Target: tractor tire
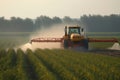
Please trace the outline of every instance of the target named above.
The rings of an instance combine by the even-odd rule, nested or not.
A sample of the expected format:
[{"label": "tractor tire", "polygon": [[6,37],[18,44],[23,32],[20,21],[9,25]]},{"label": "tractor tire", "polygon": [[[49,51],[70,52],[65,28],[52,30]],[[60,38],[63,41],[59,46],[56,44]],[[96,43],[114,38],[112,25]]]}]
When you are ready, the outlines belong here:
[{"label": "tractor tire", "polygon": [[64,49],[68,49],[69,45],[68,47],[68,40],[64,40]]},{"label": "tractor tire", "polygon": [[84,47],[87,51],[88,50],[89,44],[88,45],[88,40],[86,39],[82,42],[84,42]]}]

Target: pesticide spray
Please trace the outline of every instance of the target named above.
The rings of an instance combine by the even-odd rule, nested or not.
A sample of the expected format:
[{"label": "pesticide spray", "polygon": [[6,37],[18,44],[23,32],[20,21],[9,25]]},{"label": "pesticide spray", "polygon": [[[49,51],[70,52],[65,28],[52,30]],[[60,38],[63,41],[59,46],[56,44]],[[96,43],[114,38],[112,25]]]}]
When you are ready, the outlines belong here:
[{"label": "pesticide spray", "polygon": [[118,43],[114,43],[112,47],[111,47],[107,49],[116,50],[120,50],[120,44]]},{"label": "pesticide spray", "polygon": [[[30,36],[30,40],[36,38],[62,38],[64,34],[64,26],[66,25],[62,24],[58,24],[60,25],[54,25],[49,28],[45,28],[43,27],[39,30],[35,32]],[[35,50],[38,48],[43,49],[47,49],[45,48],[50,49],[54,49],[58,48],[56,49],[61,48],[61,43],[59,42],[35,42],[37,43],[33,42],[31,45],[29,42],[25,44],[18,47],[20,48],[24,51],[27,51],[25,50],[30,49],[34,51]]]}]

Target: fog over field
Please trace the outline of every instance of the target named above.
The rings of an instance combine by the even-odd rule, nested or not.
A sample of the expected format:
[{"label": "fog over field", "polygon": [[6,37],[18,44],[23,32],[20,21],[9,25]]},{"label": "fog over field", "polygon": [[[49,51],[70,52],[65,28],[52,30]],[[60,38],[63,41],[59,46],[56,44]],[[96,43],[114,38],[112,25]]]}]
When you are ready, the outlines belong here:
[{"label": "fog over field", "polygon": [[[32,34],[31,33],[30,40],[37,38],[62,38],[64,35],[64,28],[65,24],[58,24],[56,25],[50,26],[50,28],[46,28],[42,27],[41,29],[36,31]],[[45,48],[50,49],[62,49],[62,46],[60,42],[33,42],[32,44],[28,43],[24,44],[21,46],[19,47],[23,50],[26,51],[27,48],[28,50],[28,48],[34,51],[34,50],[38,48],[43,49],[47,49]]]}]

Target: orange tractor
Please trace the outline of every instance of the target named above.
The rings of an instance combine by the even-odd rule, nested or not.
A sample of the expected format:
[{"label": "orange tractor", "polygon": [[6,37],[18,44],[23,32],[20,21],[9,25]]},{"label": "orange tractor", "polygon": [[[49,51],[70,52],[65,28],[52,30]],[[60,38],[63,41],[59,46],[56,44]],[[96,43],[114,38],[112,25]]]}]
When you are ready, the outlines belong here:
[{"label": "orange tractor", "polygon": [[62,46],[66,49],[71,48],[77,48],[88,49],[89,47],[89,42],[118,42],[118,40],[114,38],[112,39],[103,39],[91,38],[87,38],[84,32],[84,29],[79,26],[68,26],[70,27],[65,26],[65,33],[63,37],[61,38],[36,38],[31,40],[30,42],[32,45],[32,42],[41,42],[39,43],[46,42],[60,42]]}]

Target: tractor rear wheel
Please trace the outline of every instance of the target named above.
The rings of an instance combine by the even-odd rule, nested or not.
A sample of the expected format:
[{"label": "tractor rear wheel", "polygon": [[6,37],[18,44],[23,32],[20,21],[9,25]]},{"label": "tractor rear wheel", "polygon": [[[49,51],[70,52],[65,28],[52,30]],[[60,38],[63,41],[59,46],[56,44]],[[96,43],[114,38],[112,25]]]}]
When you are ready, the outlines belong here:
[{"label": "tractor rear wheel", "polygon": [[64,43],[63,44],[65,49],[68,49],[69,45],[68,47],[68,40],[64,40]]},{"label": "tractor rear wheel", "polygon": [[89,45],[88,44],[88,40],[86,38],[83,42],[84,44],[84,48],[88,50]]}]

